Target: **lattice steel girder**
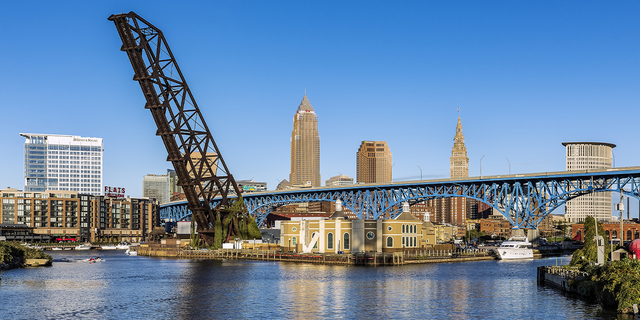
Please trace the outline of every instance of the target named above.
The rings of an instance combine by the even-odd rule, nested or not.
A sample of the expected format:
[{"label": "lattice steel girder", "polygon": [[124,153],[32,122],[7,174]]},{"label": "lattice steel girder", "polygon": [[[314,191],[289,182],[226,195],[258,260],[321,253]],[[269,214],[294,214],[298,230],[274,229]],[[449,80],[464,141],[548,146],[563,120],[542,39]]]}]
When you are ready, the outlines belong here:
[{"label": "lattice steel girder", "polygon": [[[109,16],[109,20],[114,22],[123,43],[121,50],[126,52],[134,70],[134,80],[138,81],[146,100],[145,108],[150,110],[158,129],[156,134],[161,137],[168,152],[167,161],[171,161],[178,177],[178,185],[182,186],[188,204],[187,208],[194,213],[200,231],[213,227],[214,211],[229,206],[229,191],[239,194],[240,190],[229,171],[196,103],[161,30],[157,28],[133,12]],[[202,204],[217,203],[215,208]],[[214,201],[217,196],[221,199]]]},{"label": "lattice steel girder", "polygon": [[[339,199],[360,219],[393,219],[400,213],[402,202],[408,202],[412,204],[429,199],[444,197],[466,197],[486,203],[502,213],[515,228],[535,228],[550,212],[570,200],[585,194],[610,191],[622,192],[626,195],[640,199],[640,167],[610,169],[605,171],[593,170],[577,172],[562,172],[477,178],[472,178],[461,180],[448,179],[429,181],[401,182],[386,184],[371,184],[298,190],[251,193],[243,195],[249,211],[260,225],[272,210],[280,206],[294,203],[318,201],[335,201]],[[163,210],[172,206],[180,206],[185,204],[176,203],[163,206]],[[178,212],[183,215],[184,210],[164,212]]]}]

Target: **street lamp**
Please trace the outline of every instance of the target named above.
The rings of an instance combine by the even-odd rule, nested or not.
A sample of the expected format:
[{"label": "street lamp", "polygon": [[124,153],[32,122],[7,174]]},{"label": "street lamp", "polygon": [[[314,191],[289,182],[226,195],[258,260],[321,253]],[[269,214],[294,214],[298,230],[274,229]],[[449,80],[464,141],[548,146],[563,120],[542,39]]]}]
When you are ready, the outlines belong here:
[{"label": "street lamp", "polygon": [[480,178],[482,178],[482,159],[487,155],[483,155],[480,160]]},{"label": "street lamp", "polygon": [[509,167],[509,174],[511,174],[511,167],[510,162],[508,158],[504,158],[508,161]]},{"label": "street lamp", "polygon": [[422,180],[422,170],[418,164],[417,166],[420,170],[420,180]]}]

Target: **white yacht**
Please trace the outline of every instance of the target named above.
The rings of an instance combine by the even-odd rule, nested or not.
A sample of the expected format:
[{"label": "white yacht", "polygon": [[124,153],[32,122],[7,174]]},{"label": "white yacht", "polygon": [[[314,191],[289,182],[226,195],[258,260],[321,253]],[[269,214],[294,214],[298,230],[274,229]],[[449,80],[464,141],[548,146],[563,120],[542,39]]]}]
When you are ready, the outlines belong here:
[{"label": "white yacht", "polygon": [[122,243],[121,243],[116,246],[116,249],[121,250],[125,250],[129,249],[130,246],[126,244]]},{"label": "white yacht", "polygon": [[138,255],[137,251],[130,250],[130,248],[127,248],[125,252],[125,254],[132,256],[136,256]]},{"label": "white yacht", "polygon": [[101,248],[103,250],[115,250],[118,248],[114,245],[102,245]]},{"label": "white yacht", "polygon": [[496,250],[499,259],[503,260],[526,259],[533,259],[533,250],[530,243],[526,237],[513,237],[508,240],[503,242]]}]

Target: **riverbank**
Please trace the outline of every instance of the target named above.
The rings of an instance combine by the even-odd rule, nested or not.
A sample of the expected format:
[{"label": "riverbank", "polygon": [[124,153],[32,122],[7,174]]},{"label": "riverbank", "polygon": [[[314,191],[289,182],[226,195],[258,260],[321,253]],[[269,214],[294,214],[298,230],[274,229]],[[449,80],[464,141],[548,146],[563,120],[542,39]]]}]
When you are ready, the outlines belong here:
[{"label": "riverbank", "polygon": [[614,310],[621,314],[631,314],[640,315],[640,261],[636,260],[625,259],[625,260],[607,262],[604,266],[589,265],[584,268],[565,266],[538,266],[537,271],[537,280],[539,284],[544,284],[562,291],[578,295],[588,301],[596,301],[604,308]]},{"label": "riverbank", "polygon": [[41,250],[33,248],[30,248],[17,242],[8,242],[4,241],[0,243],[0,270],[5,270],[24,267],[27,266],[40,266],[51,265],[52,261],[52,257],[46,254]]}]

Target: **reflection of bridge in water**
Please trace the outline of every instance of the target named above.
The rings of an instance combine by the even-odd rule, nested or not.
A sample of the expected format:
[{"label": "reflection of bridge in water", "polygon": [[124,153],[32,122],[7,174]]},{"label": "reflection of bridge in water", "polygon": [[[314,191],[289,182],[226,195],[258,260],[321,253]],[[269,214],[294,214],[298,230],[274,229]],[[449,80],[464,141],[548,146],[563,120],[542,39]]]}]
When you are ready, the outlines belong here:
[{"label": "reflection of bridge in water", "polygon": [[[411,205],[428,199],[448,197],[466,197],[485,203],[502,213],[515,228],[535,228],[553,210],[570,200],[589,193],[610,191],[619,192],[640,199],[640,167],[625,167],[613,169],[553,172],[477,177],[458,179],[448,179],[396,182],[381,184],[358,184],[346,186],[276,191],[243,194],[244,202],[259,226],[275,208],[295,203],[339,200],[360,219],[393,219],[401,212],[402,203],[407,202]],[[190,214],[187,208],[187,200],[162,204],[160,212],[161,218],[177,221],[189,218]],[[220,199],[214,199],[210,205],[215,206]]]}]

